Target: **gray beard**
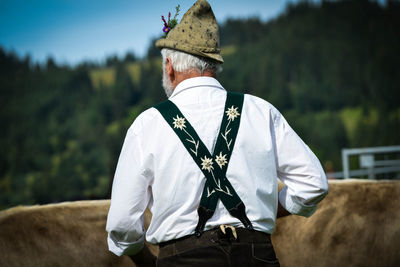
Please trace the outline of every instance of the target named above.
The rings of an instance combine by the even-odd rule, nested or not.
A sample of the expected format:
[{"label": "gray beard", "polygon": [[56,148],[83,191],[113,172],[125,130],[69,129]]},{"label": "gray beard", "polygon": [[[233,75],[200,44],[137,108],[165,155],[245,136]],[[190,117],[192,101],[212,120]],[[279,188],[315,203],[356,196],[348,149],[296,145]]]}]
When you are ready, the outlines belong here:
[{"label": "gray beard", "polygon": [[165,64],[163,64],[163,70],[162,85],[164,89],[165,93],[168,98],[172,95],[174,89],[171,81],[166,73]]}]

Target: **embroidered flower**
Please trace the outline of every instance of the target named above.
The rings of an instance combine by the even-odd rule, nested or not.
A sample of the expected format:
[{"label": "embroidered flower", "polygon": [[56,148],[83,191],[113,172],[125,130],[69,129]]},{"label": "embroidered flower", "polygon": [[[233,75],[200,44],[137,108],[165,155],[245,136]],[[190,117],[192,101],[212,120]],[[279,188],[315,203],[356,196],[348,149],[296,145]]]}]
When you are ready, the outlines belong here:
[{"label": "embroidered flower", "polygon": [[226,154],[222,155],[222,153],[221,151],[219,155],[217,155],[215,160],[216,162],[220,167],[222,170],[222,167],[226,164],[227,164]]},{"label": "embroidered flower", "polygon": [[239,108],[235,107],[232,104],[232,107],[227,109],[226,113],[228,117],[228,120],[232,120],[232,121],[237,117],[240,115],[237,109]]},{"label": "embroidered flower", "polygon": [[202,161],[201,166],[202,164],[202,169],[211,172],[211,171],[213,168],[213,162],[212,158],[207,158],[205,155],[203,160],[203,158],[201,158]]},{"label": "embroidered flower", "polygon": [[185,118],[179,117],[179,116],[178,114],[176,118],[173,118],[174,121],[173,122],[174,128],[180,128],[178,129],[183,130],[183,128],[186,128],[185,122]]}]

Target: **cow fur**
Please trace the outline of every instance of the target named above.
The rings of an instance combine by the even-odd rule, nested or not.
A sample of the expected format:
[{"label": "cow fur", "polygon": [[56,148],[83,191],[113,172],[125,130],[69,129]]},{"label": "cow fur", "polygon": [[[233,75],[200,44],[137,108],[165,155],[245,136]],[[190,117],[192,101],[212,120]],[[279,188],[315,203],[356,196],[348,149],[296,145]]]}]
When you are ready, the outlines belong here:
[{"label": "cow fur", "polygon": [[134,266],[128,257],[117,257],[107,250],[105,226],[107,213],[109,208],[109,201],[82,201],[27,207],[18,207],[7,210],[0,213],[0,266],[15,267],[26,266],[45,267],[102,266]]},{"label": "cow fur", "polygon": [[272,240],[282,266],[308,267],[313,266],[350,266],[377,267],[400,266],[400,201],[400,181],[372,181],[349,180],[345,181],[329,182],[330,191],[326,198],[321,202],[315,214],[308,218],[296,216],[291,216],[278,219]]},{"label": "cow fur", "polygon": [[[369,181],[352,180],[346,181],[330,182],[330,193],[320,204],[316,213],[309,219],[297,216],[290,216],[278,219],[272,239],[282,267],[300,266],[388,266],[400,266],[400,205],[398,201],[400,194],[400,181]],[[107,247],[105,226],[110,200],[100,201],[80,201],[29,207],[18,207],[0,212],[0,266],[10,267],[19,266],[57,267],[88,266],[135,266],[127,256],[118,257],[109,252]],[[146,211],[146,225],[150,222],[151,214]],[[154,254],[158,253],[157,247],[148,245]]]}]

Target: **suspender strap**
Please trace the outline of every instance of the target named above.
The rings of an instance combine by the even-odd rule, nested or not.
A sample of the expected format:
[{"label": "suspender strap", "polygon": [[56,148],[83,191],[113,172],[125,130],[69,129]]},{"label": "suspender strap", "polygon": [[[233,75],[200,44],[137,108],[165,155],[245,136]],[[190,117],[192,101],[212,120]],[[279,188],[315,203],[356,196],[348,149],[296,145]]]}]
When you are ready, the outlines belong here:
[{"label": "suspender strap", "polygon": [[213,157],[217,165],[216,169],[218,170],[217,175],[222,178],[216,182],[222,181],[221,186],[213,184],[214,183],[206,181],[198,210],[199,216],[199,221],[195,231],[195,234],[199,236],[203,230],[206,223],[213,215],[219,198],[220,199],[231,215],[239,219],[247,229],[252,229],[252,225],[245,212],[245,206],[230,183],[226,176],[227,169],[234,146],[239,128],[243,104],[244,96],[243,94],[228,92],[223,115],[222,121],[217,139]]},{"label": "suspender strap", "polygon": [[245,206],[227,178],[226,175],[227,168],[235,142],[240,123],[240,120],[244,96],[241,94],[228,92],[222,121],[213,156],[210,153],[193,128],[174,103],[170,101],[166,101],[155,106],[180,139],[185,147],[205,176],[206,180],[198,210],[199,217],[199,221],[195,231],[195,236],[200,236],[206,223],[213,215],[219,198],[231,215],[239,219],[247,229],[252,229],[252,225],[246,215]]}]

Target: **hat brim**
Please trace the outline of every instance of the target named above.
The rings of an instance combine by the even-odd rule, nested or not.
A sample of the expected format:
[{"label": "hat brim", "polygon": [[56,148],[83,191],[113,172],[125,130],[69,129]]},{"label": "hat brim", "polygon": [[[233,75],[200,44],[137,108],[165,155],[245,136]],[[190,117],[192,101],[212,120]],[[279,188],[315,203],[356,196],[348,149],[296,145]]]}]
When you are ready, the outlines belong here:
[{"label": "hat brim", "polygon": [[214,48],[196,47],[190,46],[190,47],[176,41],[163,38],[156,41],[155,45],[158,49],[169,48],[175,50],[181,51],[190,54],[207,58],[214,60],[222,64],[224,61],[221,55],[220,54],[220,49]]}]

